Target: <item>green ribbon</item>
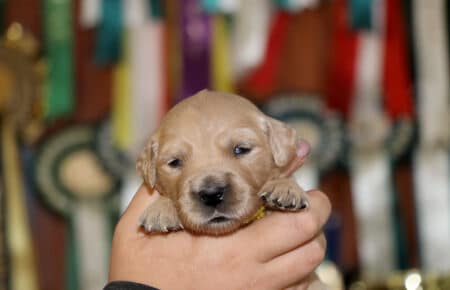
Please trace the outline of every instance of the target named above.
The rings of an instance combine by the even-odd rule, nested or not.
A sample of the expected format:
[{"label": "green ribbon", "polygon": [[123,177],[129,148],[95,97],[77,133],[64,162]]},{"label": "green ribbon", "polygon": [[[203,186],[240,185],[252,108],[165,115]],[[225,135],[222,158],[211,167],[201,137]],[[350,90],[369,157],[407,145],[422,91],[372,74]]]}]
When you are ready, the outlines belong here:
[{"label": "green ribbon", "polygon": [[72,112],[74,108],[73,82],[74,78],[73,67],[73,25],[72,16],[73,6],[71,0],[44,0],[44,28],[45,46],[48,62],[48,74],[45,86],[46,92],[43,105],[44,109],[44,117],[48,120],[52,120],[62,116],[66,116]]},{"label": "green ribbon", "polygon": [[291,9],[291,5],[290,0],[277,0],[275,1],[276,5],[285,10],[289,10]]},{"label": "green ribbon", "polygon": [[97,63],[105,65],[118,62],[121,52],[121,36],[123,19],[122,10],[122,5],[121,0],[102,0],[102,14],[100,24],[98,28],[95,52],[95,60]]},{"label": "green ribbon", "polygon": [[74,238],[73,228],[74,228],[73,224],[69,219],[69,226],[68,232],[66,235],[67,239],[67,243],[65,251],[65,255],[66,259],[65,262],[66,266],[65,279],[65,290],[80,290],[79,275],[79,270],[78,272],[79,264],[77,254],[77,247]]},{"label": "green ribbon", "polygon": [[350,19],[350,24],[352,28],[358,30],[363,29],[371,29],[373,25],[372,13],[373,9],[373,0],[351,0],[349,1]]}]

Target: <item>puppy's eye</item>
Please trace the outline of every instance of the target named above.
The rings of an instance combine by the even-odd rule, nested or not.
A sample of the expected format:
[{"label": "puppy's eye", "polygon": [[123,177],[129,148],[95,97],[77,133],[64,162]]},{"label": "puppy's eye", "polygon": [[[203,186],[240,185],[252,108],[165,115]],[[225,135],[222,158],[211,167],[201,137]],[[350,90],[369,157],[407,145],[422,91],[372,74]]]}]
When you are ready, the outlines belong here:
[{"label": "puppy's eye", "polygon": [[180,168],[182,166],[182,162],[181,159],[175,158],[173,159],[171,159],[167,164],[169,167],[174,168]]},{"label": "puppy's eye", "polygon": [[241,145],[238,145],[233,148],[233,153],[235,156],[239,156],[247,154],[253,149],[249,147]]}]

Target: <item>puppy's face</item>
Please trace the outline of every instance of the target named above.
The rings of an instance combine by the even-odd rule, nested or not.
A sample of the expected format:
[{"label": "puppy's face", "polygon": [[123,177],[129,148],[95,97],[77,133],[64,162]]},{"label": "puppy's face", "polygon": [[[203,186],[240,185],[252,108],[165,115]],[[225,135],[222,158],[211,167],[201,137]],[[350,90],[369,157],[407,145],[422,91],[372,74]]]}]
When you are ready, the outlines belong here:
[{"label": "puppy's face", "polygon": [[267,117],[248,101],[236,96],[203,91],[178,105],[168,113],[156,134],[152,137],[147,152],[143,155],[144,161],[143,175],[147,182],[162,194],[172,199],[178,211],[179,218],[185,228],[197,233],[223,234],[234,230],[251,219],[262,204],[258,192],[267,180],[279,175],[280,169],[286,165],[295,151],[295,132],[282,123]]}]

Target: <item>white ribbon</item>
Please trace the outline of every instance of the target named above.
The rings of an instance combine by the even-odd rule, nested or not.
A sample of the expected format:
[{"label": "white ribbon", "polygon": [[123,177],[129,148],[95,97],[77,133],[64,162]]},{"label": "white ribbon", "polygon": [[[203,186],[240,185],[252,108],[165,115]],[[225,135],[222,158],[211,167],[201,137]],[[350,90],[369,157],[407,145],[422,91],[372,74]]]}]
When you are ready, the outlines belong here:
[{"label": "white ribbon", "polygon": [[448,273],[450,266],[450,229],[449,225],[450,217],[449,204],[450,206],[449,161],[449,156],[448,151],[441,148],[429,150],[420,147],[415,153],[414,160],[414,173],[417,215],[418,217],[419,238],[421,249],[421,260],[423,269],[428,272],[439,273]]},{"label": "white ribbon", "polygon": [[87,28],[92,28],[96,26],[100,21],[102,15],[101,14],[101,4],[102,0],[82,0],[80,4],[80,23],[82,27]]},{"label": "white ribbon", "polygon": [[448,129],[450,114],[449,106],[450,78],[448,63],[449,63],[446,28],[446,7],[445,0],[415,0],[413,3],[413,10],[417,66],[418,110],[419,116],[420,146],[449,145],[450,130]]},{"label": "white ribbon", "polygon": [[224,13],[232,13],[236,12],[239,7],[240,3],[240,0],[221,0],[219,1],[218,2],[219,10]]},{"label": "white ribbon", "polygon": [[138,27],[144,24],[147,18],[148,13],[149,9],[147,0],[122,0],[123,8],[124,25],[128,28],[133,27]]},{"label": "white ribbon", "polygon": [[120,212],[124,212],[128,206],[132,199],[134,195],[138,190],[142,183],[142,178],[135,173],[134,171],[130,171],[126,177],[124,178],[122,186],[120,193]]},{"label": "white ribbon", "polygon": [[130,29],[130,55],[131,77],[131,90],[132,130],[133,134],[132,139],[131,156],[137,157],[144,146],[149,137],[157,127],[162,114],[164,98],[164,83],[165,83],[163,71],[164,64],[163,45],[163,23],[160,21],[146,21],[143,25]]},{"label": "white ribbon", "polygon": [[354,209],[357,223],[358,245],[359,255],[363,278],[374,281],[385,280],[395,268],[394,227],[391,199],[392,191],[390,179],[389,154],[384,148],[384,143],[387,137],[388,129],[386,118],[381,108],[381,77],[382,71],[381,66],[383,57],[382,42],[384,19],[384,1],[376,0],[373,7],[374,19],[378,20],[378,25],[373,31],[361,32],[359,38],[359,48],[357,57],[355,73],[356,77],[355,84],[355,92],[350,130],[352,145],[350,160],[350,168],[352,180],[352,190]]},{"label": "white ribbon", "polygon": [[450,133],[449,124],[450,113],[449,100],[449,86],[450,79],[448,63],[448,53],[446,27],[446,0],[413,0],[413,12],[417,66],[417,80],[420,147],[415,152],[414,161],[415,193],[421,251],[422,265],[425,271],[432,272],[447,273],[450,269],[450,179],[449,156],[449,137]]},{"label": "white ribbon", "polygon": [[305,190],[309,190],[318,188],[319,184],[319,170],[317,166],[314,162],[314,161],[308,159],[302,167],[297,170],[293,175],[296,182]]},{"label": "white ribbon", "polygon": [[[143,19],[142,16],[135,16],[138,20],[129,20],[130,27],[128,28],[129,35],[130,81],[131,107],[131,141],[128,150],[128,155],[135,161],[149,137],[157,127],[162,116],[164,105],[164,86],[165,82],[164,67],[164,37],[163,33],[164,25],[160,19]],[[121,191],[121,208],[125,209],[137,188],[136,184],[138,178],[133,167],[124,182],[124,186]],[[142,10],[148,11],[148,7],[144,8],[145,4],[143,0],[139,0],[140,4],[129,4],[127,0],[129,12],[128,11],[129,18],[142,12]]]},{"label": "white ribbon", "polygon": [[79,202],[76,207],[73,218],[74,234],[76,241],[78,257],[80,281],[80,289],[87,290],[95,290],[102,289],[108,280],[108,268],[109,242],[111,235],[108,230],[108,218],[107,213],[100,204],[93,204],[89,202]]},{"label": "white ribbon", "polygon": [[233,75],[239,78],[246,74],[252,69],[258,66],[262,61],[265,54],[272,10],[270,0],[241,0],[235,15],[234,20],[232,34],[232,62],[234,71]]},{"label": "white ribbon", "polygon": [[385,279],[391,274],[395,267],[395,259],[393,229],[394,222],[392,216],[390,177],[391,173],[389,167],[388,154],[382,148],[373,152],[357,151],[352,152],[351,157],[351,168],[353,201],[357,225],[358,241],[358,249],[363,275],[366,279],[371,280],[380,281]]}]

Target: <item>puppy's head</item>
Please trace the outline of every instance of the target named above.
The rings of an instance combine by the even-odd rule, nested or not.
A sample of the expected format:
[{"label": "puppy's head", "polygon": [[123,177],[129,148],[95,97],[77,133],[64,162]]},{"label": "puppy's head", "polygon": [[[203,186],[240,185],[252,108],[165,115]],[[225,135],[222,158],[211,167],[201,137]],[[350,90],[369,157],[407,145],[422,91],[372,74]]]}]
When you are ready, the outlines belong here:
[{"label": "puppy's head", "polygon": [[262,204],[258,192],[267,180],[280,174],[280,170],[285,167],[295,154],[296,137],[295,130],[276,120],[265,115],[246,99],[234,95],[207,91],[201,92],[176,105],[164,118],[159,129],[151,138],[138,163],[138,169],[148,185],[155,188],[162,194],[172,199],[177,207],[179,218],[186,229],[199,233],[216,234],[223,234],[234,230],[252,218]]}]

